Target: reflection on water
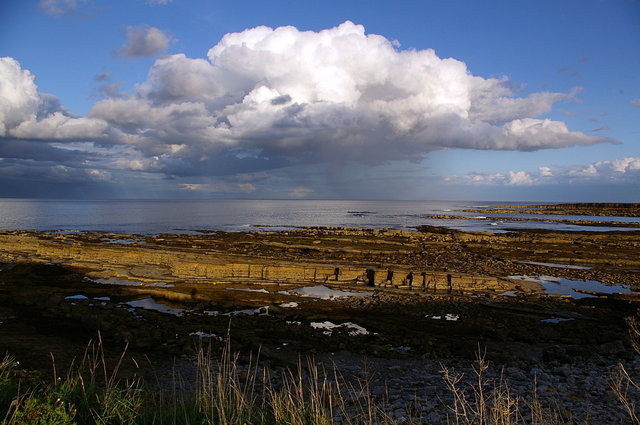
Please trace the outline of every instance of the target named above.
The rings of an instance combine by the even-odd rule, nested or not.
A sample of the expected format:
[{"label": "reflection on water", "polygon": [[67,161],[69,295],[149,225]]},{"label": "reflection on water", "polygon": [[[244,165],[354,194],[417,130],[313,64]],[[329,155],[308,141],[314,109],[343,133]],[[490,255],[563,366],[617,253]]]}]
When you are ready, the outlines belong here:
[{"label": "reflection on water", "polygon": [[540,322],[545,323],[557,324],[566,321],[571,321],[575,319],[571,318],[567,318],[551,317],[553,318],[544,319],[540,320]]},{"label": "reflection on water", "polygon": [[268,295],[269,291],[263,288],[259,289],[243,288],[226,288],[226,290],[245,292],[246,292],[267,293]]},{"label": "reflection on water", "polygon": [[[132,312],[137,308],[175,315],[176,316],[181,316],[187,313],[198,313],[193,310],[171,307],[161,302],[156,301],[154,298],[146,298],[138,300],[131,301],[121,304],[129,307]],[[249,315],[250,316],[254,315],[269,316],[269,306],[264,306],[254,309],[246,309],[233,311],[225,313],[221,313],[217,311],[204,311],[198,312],[204,315],[215,316],[221,315],[224,316]]]},{"label": "reflection on water", "polygon": [[146,298],[138,300],[126,302],[125,304],[131,307],[136,308],[141,308],[143,309],[157,311],[162,313],[166,313],[178,316],[184,315],[185,310],[183,309],[170,307],[167,305],[156,302],[153,298]]},{"label": "reflection on water", "polygon": [[125,286],[140,286],[143,284],[138,281],[134,281],[126,279],[120,279],[113,277],[106,278],[85,278],[85,280],[94,282],[100,284],[110,285]]},{"label": "reflection on water", "polygon": [[85,277],[83,280],[93,282],[99,284],[111,285],[122,286],[140,286],[155,287],[159,287],[168,288],[176,286],[162,281],[148,283],[143,284],[143,282],[126,279],[122,279],[113,277],[101,278],[93,278]]},{"label": "reflection on water", "polygon": [[589,270],[593,267],[584,266],[570,265],[554,263],[543,262],[529,261],[520,261],[517,263],[525,264],[545,266],[549,267],[558,268],[572,269],[579,270]]},{"label": "reflection on water", "polygon": [[293,292],[301,296],[306,297],[329,300],[334,299],[346,297],[365,297],[369,296],[373,294],[373,292],[354,292],[339,290],[335,290],[322,285],[317,286],[313,286],[300,288],[294,290]]},{"label": "reflection on water", "polygon": [[622,285],[606,285],[598,281],[590,280],[575,280],[543,275],[538,276],[517,275],[508,277],[512,279],[530,281],[536,282],[542,285],[548,294],[561,295],[568,295],[576,299],[595,296],[593,295],[576,292],[576,288],[578,290],[592,291],[609,294],[620,293],[632,293],[633,291],[627,287]]},{"label": "reflection on water", "polygon": [[87,296],[80,294],[76,295],[74,295],[65,297],[66,300],[87,300],[88,298]]},{"label": "reflection on water", "polygon": [[[500,221],[515,214],[482,214],[495,220],[482,219],[476,214],[459,211],[477,206],[477,202],[439,201],[343,201],[321,200],[98,200],[89,201],[12,199],[0,199],[0,229],[17,229],[83,231],[99,231],[128,234],[190,233],[202,230],[246,231],[251,230],[278,230],[309,226],[334,226],[414,230],[416,226],[424,225],[443,226],[461,230],[503,232],[520,228],[542,228],[562,230],[583,230],[604,231],[607,227],[594,227],[548,222],[518,222]],[[639,218],[619,217],[553,216],[554,219],[585,219],[599,221],[623,221],[640,222]],[[479,217],[471,220],[447,219],[429,219],[429,215],[453,213],[469,217]],[[517,204],[506,202],[482,202],[488,207]],[[112,243],[138,243],[134,238]],[[547,216],[534,216],[539,219]]]},{"label": "reflection on water", "polygon": [[351,322],[345,322],[340,324],[336,324],[332,322],[328,321],[322,322],[311,322],[310,326],[315,329],[319,329],[323,330],[323,335],[332,335],[333,331],[340,328],[346,328],[349,336],[366,335],[372,334],[368,330],[361,326]]},{"label": "reflection on water", "polygon": [[100,239],[103,242],[110,244],[122,245],[141,244],[146,244],[146,242],[142,240],[129,238],[123,239],[113,239],[105,237]]}]

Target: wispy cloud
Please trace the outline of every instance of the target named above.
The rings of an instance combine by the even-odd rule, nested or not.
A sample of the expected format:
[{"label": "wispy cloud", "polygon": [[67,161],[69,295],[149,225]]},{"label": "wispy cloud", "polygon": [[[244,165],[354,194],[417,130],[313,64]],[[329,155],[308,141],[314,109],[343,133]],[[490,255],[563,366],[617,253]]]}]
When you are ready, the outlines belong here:
[{"label": "wispy cloud", "polygon": [[94,93],[98,95],[99,97],[104,98],[124,98],[128,97],[127,93],[122,91],[122,82],[116,82],[116,83],[100,85],[95,91]]},{"label": "wispy cloud", "polygon": [[38,9],[41,13],[56,17],[60,17],[64,16],[82,20],[91,19],[107,10],[109,8],[105,6],[97,6],[90,1],[92,0],[40,0],[38,4]]},{"label": "wispy cloud", "polygon": [[240,193],[249,194],[256,191],[256,187],[250,183],[236,183],[221,181],[222,182],[208,183],[187,183],[179,184],[179,187],[184,190],[196,192],[209,193]]},{"label": "wispy cloud", "polygon": [[111,74],[107,72],[103,72],[97,74],[93,76],[94,81],[100,81],[98,82],[109,81],[111,78]]},{"label": "wispy cloud", "polygon": [[61,15],[70,13],[75,11],[77,6],[76,0],[41,0],[38,4],[38,9],[43,13],[51,15]]},{"label": "wispy cloud", "polygon": [[581,74],[577,71],[571,68],[565,67],[561,67],[563,68],[560,68],[556,71],[560,74],[563,74],[573,78],[578,78],[580,75]]},{"label": "wispy cloud", "polygon": [[234,194],[250,194],[256,192],[259,183],[272,178],[272,176],[266,173],[239,173],[233,175],[221,177],[216,177],[214,181],[206,181],[212,179],[201,178],[197,182],[178,183],[178,188],[184,191],[197,192],[201,194],[229,193]]},{"label": "wispy cloud", "polygon": [[292,188],[289,194],[291,197],[296,198],[305,198],[311,195],[314,191],[312,188],[299,186],[299,187]]},{"label": "wispy cloud", "polygon": [[148,56],[153,56],[163,52],[168,48],[169,44],[170,38],[157,28],[145,25],[138,26],[130,26],[126,28],[127,43],[121,49],[122,56],[126,58],[132,58]]},{"label": "wispy cloud", "polygon": [[461,176],[449,176],[444,178],[448,183],[479,185],[520,186],[532,186],[550,184],[563,184],[586,183],[624,183],[633,182],[640,183],[640,157],[628,157],[613,160],[601,161],[583,165],[550,167],[546,166],[539,167],[537,171],[509,171],[505,173],[474,172]]}]

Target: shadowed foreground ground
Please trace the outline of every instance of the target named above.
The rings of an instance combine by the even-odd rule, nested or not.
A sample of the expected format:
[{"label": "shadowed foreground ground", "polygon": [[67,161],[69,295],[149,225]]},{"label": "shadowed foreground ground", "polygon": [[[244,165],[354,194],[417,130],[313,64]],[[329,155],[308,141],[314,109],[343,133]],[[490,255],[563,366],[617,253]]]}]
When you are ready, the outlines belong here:
[{"label": "shadowed foreground ground", "polygon": [[549,295],[531,279],[539,276],[594,281],[636,289],[640,286],[640,232],[517,232],[505,234],[469,233],[423,227],[420,232],[313,228],[271,233],[211,233],[149,236],[94,233],[2,232],[0,236],[0,351],[10,352],[26,367],[50,371],[52,354],[60,369],[82,354],[87,341],[100,333],[114,359],[128,343],[128,356],[121,373],[163,377],[156,385],[169,386],[169,377],[178,372],[188,388],[195,375],[194,352],[203,344],[219,351],[229,333],[233,349],[245,354],[260,352],[261,365],[275,371],[296,366],[302,356],[339,369],[354,379],[366,373],[371,379],[371,393],[388,404],[398,418],[412,402],[420,415],[436,422],[444,419],[443,403],[450,396],[441,380],[443,365],[468,372],[479,350],[486,353],[496,375],[503,374],[515,390],[530,395],[535,389],[544,402],[555,403],[578,419],[590,418],[595,423],[616,423],[625,416],[609,389],[609,372],[619,361],[637,369],[638,362],[630,346],[625,318],[636,314],[638,294],[606,294],[591,290],[571,295]]}]

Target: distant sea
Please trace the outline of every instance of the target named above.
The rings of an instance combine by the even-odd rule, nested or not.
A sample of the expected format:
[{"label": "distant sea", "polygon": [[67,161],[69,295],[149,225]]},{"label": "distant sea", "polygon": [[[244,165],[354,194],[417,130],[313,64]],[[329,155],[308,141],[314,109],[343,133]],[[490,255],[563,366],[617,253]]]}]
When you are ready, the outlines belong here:
[{"label": "distant sea", "polygon": [[[446,201],[359,201],[337,200],[183,200],[52,200],[30,199],[0,199],[0,230],[31,230],[98,231],[131,234],[191,233],[201,230],[222,231],[282,230],[308,226],[335,226],[413,230],[420,225],[443,226],[461,230],[503,232],[519,228],[540,228],[564,230],[611,230],[611,228],[579,226],[546,222],[515,222],[501,221],[509,215],[466,213],[459,211],[467,208],[522,204],[510,202]],[[544,216],[536,215],[535,218],[572,219],[586,219],[602,221],[640,221],[639,218],[567,216]],[[456,214],[469,217],[486,216],[492,219],[453,220],[431,219],[427,217],[435,214]]]}]

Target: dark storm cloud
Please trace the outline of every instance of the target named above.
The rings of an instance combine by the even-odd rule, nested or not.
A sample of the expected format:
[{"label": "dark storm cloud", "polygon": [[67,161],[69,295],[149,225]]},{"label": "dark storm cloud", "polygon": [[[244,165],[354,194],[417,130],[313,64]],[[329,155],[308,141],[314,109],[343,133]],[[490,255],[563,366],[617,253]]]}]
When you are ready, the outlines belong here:
[{"label": "dark storm cloud", "polygon": [[73,164],[92,159],[97,159],[96,155],[89,155],[85,153],[73,150],[58,148],[42,142],[38,141],[11,139],[0,139],[0,158],[8,158],[29,160],[50,162],[64,164]]},{"label": "dark storm cloud", "polygon": [[292,100],[291,96],[285,94],[271,99],[271,104],[274,105],[283,105],[288,103]]}]

